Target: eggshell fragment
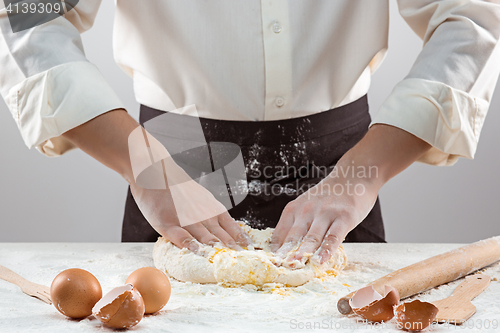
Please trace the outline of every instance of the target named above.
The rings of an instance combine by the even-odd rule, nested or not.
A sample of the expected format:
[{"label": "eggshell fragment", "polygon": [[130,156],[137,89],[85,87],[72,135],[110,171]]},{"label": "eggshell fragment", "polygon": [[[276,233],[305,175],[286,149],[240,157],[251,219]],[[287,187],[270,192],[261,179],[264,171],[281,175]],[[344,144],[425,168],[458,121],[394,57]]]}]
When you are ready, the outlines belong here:
[{"label": "eggshell fragment", "polygon": [[118,329],[129,328],[138,324],[142,319],[144,314],[145,308],[143,299],[139,292],[134,288],[132,284],[126,284],[125,286],[121,286],[113,289],[109,292],[93,307],[92,311],[95,317],[97,318],[107,326]]},{"label": "eggshell fragment", "polygon": [[380,295],[377,291],[374,290],[373,286],[368,286],[360,289],[354,294],[349,303],[354,312],[367,320],[374,322],[385,322],[391,320],[394,316],[394,308],[399,302],[399,293],[395,288],[386,285],[385,288],[384,296]]},{"label": "eggshell fragment", "polygon": [[420,331],[426,328],[433,322],[436,317],[439,310],[436,306],[428,302],[422,302],[418,300],[413,300],[415,301],[400,304],[395,310],[396,314],[396,319],[398,323],[397,327],[404,330],[409,331]]},{"label": "eggshell fragment", "polygon": [[126,283],[131,283],[140,293],[143,298],[145,305],[145,313],[150,314],[154,313],[162,309],[167,303],[171,294],[171,286],[168,277],[161,271],[153,267],[143,267],[135,271],[127,278]]},{"label": "eggshell fragment", "polygon": [[50,288],[50,293],[52,301],[57,310],[64,315],[75,319],[84,318],[92,314],[92,309],[102,296],[102,290],[99,282],[96,277],[86,270],[76,268],[72,268],[60,272],[54,279]]}]

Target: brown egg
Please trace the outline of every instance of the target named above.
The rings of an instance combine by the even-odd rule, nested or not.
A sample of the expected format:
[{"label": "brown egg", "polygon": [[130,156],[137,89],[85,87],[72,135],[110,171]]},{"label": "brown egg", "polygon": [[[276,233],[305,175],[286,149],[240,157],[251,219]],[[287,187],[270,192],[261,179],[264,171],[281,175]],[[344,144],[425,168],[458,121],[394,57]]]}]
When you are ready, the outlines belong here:
[{"label": "brown egg", "polygon": [[53,281],[51,285],[50,292],[52,301],[57,310],[64,315],[75,319],[89,316],[92,312],[92,308],[99,300],[102,296],[102,290],[99,281],[90,272],[80,269],[75,268],[65,270],[58,274]]},{"label": "brown egg", "polygon": [[126,283],[131,283],[141,294],[144,300],[145,306],[145,313],[148,314],[154,313],[162,309],[167,303],[171,294],[171,286],[168,277],[161,271],[153,267],[143,267],[135,271],[127,278]]},{"label": "brown egg", "polygon": [[438,312],[438,308],[432,304],[427,302],[422,302],[418,300],[413,300],[415,301],[400,304],[396,309],[396,319],[398,323],[397,326],[400,330],[401,329],[408,331],[420,331],[424,329],[430,325],[434,320]]},{"label": "brown egg", "polygon": [[139,292],[134,288],[132,284],[126,284],[125,286],[121,286],[113,289],[109,292],[96,304],[92,310],[93,314],[97,318],[107,326],[118,329],[129,328],[138,324],[142,320],[145,309],[144,302]]},{"label": "brown egg", "polygon": [[399,302],[399,292],[394,288],[388,285],[384,286],[385,290],[384,296],[380,295],[377,291],[374,290],[373,286],[368,286],[360,289],[354,294],[349,303],[354,312],[367,320],[374,322],[386,322],[390,320],[394,317],[394,308]]}]

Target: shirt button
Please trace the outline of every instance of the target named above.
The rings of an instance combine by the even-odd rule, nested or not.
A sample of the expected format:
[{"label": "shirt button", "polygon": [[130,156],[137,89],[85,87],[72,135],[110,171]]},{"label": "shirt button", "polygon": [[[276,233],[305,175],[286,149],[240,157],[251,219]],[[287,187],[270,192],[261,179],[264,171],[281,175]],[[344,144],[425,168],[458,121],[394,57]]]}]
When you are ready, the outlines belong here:
[{"label": "shirt button", "polygon": [[280,33],[282,31],[282,27],[279,22],[275,22],[272,26],[272,28],[273,32],[278,33]]},{"label": "shirt button", "polygon": [[281,107],[283,106],[285,102],[283,98],[281,97],[277,97],[275,101],[276,106]]}]

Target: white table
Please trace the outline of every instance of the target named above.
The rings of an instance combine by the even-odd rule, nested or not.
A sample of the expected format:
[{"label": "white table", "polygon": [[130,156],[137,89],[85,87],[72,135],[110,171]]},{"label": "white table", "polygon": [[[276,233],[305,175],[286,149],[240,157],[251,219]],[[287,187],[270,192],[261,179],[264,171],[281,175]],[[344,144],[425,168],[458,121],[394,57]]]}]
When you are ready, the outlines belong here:
[{"label": "white table", "polygon": [[[344,332],[373,332],[376,328],[357,322],[355,318],[340,315],[335,306],[339,298],[371,281],[392,271],[429,257],[462,246],[458,244],[344,244],[350,265],[336,278],[330,278],[323,282],[317,280],[295,289],[276,289],[273,294],[243,289],[230,289],[215,285],[201,285],[172,281],[172,296],[166,307],[158,314],[146,317],[130,331],[139,332],[310,332],[312,327],[321,332],[337,331]],[[31,281],[49,286],[53,278],[64,269],[76,267],[88,270],[98,278],[105,293],[114,287],[123,284],[130,273],[140,267],[153,266],[152,253],[153,243],[0,243],[0,263]],[[52,306],[23,294],[18,287],[0,279],[0,332],[112,332],[92,316],[80,321],[67,319]],[[489,287],[473,301],[478,311],[463,328],[440,326],[433,327],[432,332],[500,332],[500,264],[495,264],[485,270],[493,279]],[[413,297],[425,301],[432,301],[449,296],[460,280]],[[394,323],[389,322],[383,330],[378,328],[379,332],[404,332],[396,329]],[[483,328],[489,324],[490,329]]]}]

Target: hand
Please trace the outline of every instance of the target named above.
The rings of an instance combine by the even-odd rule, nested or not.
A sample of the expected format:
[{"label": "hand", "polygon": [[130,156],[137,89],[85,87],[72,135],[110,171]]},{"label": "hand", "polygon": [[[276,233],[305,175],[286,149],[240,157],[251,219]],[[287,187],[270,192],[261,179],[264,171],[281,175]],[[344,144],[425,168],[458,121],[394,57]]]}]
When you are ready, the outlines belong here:
[{"label": "hand", "polygon": [[167,150],[157,139],[148,133],[141,127],[137,127],[128,137],[132,169],[134,176],[130,184],[132,194],[139,208],[152,227],[180,248],[188,247],[193,252],[198,252],[198,244],[195,239],[206,244],[221,242],[233,249],[240,250],[242,246],[248,246],[250,240],[239,225],[231,218],[226,209],[210,192],[194,180],[176,163]]},{"label": "hand", "polygon": [[[431,146],[417,137],[399,128],[383,124],[375,124],[369,130],[365,137],[342,157],[337,164],[335,170],[326,178],[293,201],[286,206],[274,232],[271,244],[271,249],[283,257],[301,242],[300,246],[296,252],[291,253],[288,259],[302,259],[305,253],[313,253],[319,248],[319,258],[311,258],[321,263],[329,259],[348,233],[352,229],[364,219],[374,205],[379,189],[390,179],[402,171],[430,150]],[[360,170],[366,170],[365,177],[357,177]],[[354,175],[349,171],[354,168]]]},{"label": "hand", "polygon": [[285,208],[274,232],[271,243],[271,250],[283,258],[300,243],[300,247],[296,251],[289,254],[287,260],[302,260],[305,253],[314,253],[319,250],[312,260],[320,264],[328,260],[342,242],[349,231],[350,231],[362,221],[370,211],[376,201],[379,188],[379,184],[371,179],[346,177],[342,175],[351,172],[352,165],[345,165],[346,171],[342,164],[338,164],[333,172],[319,183],[288,204]]},{"label": "hand", "polygon": [[178,216],[179,207],[175,206],[170,190],[166,189],[159,190],[145,189],[131,183],[131,190],[135,200],[146,219],[156,231],[180,248],[187,248],[196,254],[199,247],[198,241],[202,243],[210,245],[217,242],[221,242],[231,248],[238,250],[249,245],[251,242],[248,236],[238,224],[229,214],[223,205],[214,198],[212,194],[196,182],[192,182],[188,196],[184,200],[185,205],[181,209],[189,211],[196,211],[209,214],[204,216],[209,216],[211,212],[223,212],[213,217],[181,228]]}]

